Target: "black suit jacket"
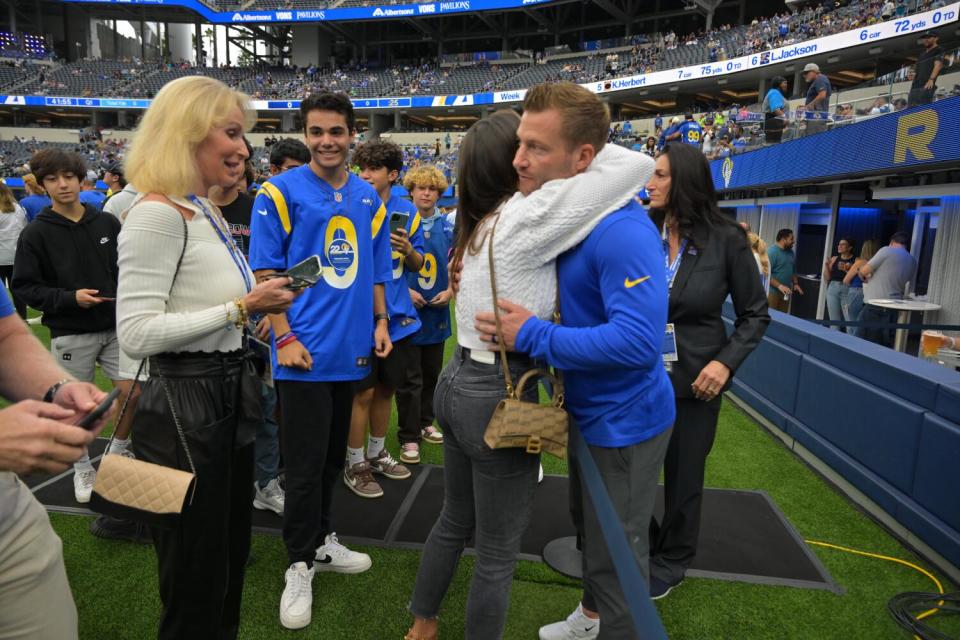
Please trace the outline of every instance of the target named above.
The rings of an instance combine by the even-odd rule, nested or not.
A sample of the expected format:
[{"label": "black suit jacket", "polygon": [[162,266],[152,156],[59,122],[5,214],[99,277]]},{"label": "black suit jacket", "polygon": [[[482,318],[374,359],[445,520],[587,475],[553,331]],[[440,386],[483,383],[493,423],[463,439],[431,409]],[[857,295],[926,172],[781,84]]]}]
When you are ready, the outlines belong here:
[{"label": "black suit jacket", "polygon": [[[688,243],[669,295],[669,322],[674,323],[678,352],[678,361],[674,363],[671,377],[677,397],[693,397],[691,386],[705,365],[714,359],[724,364],[731,370],[731,381],[738,367],[759,343],[770,321],[766,293],[763,289],[755,259],[742,229],[730,222],[697,230],[694,240]],[[737,316],[734,333],[728,339],[721,314],[723,304],[729,293],[732,299]]]}]

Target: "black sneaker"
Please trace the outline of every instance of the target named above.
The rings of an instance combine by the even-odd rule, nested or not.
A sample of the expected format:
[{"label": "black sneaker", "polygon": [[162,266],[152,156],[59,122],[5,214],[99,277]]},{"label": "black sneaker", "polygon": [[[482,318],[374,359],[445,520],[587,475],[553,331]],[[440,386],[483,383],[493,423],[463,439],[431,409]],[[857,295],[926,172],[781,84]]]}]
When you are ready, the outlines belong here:
[{"label": "black sneaker", "polygon": [[127,541],[139,544],[151,544],[152,540],[148,527],[129,520],[116,519],[105,515],[99,515],[89,526],[90,533],[98,538]]},{"label": "black sneaker", "polygon": [[673,584],[669,584],[655,577],[651,576],[650,581],[650,596],[652,600],[657,600],[666,597],[674,587],[678,586],[682,580]]}]

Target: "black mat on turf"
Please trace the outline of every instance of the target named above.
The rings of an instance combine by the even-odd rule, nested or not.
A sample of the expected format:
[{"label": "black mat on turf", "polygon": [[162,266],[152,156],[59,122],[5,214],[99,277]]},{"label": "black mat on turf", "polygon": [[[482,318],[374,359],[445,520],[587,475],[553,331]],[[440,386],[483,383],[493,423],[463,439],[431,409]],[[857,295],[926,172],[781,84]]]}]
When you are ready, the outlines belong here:
[{"label": "black mat on turf", "polygon": [[[692,570],[734,576],[753,576],[812,582],[824,582],[829,579],[771,500],[760,492],[717,489],[707,489],[704,498],[699,549]],[[545,544],[556,538],[576,535],[568,514],[568,482],[566,477],[547,476],[537,490],[533,516],[522,541],[522,553],[539,556]],[[422,543],[426,538],[440,510],[443,492],[442,473],[431,473],[399,530],[395,541],[405,543]],[[656,510],[659,516],[663,510],[663,490],[659,486]]]},{"label": "black mat on turf", "polygon": [[[718,489],[707,489],[704,498],[699,551],[689,575],[783,585],[838,590],[830,575],[809,549],[770,498],[762,492]],[[425,541],[441,509],[443,500],[443,468],[424,465],[410,468],[414,476],[404,481],[380,480],[386,496],[375,500],[359,498],[338,482],[334,500],[335,519],[338,533],[343,539],[390,547],[419,548]],[[527,558],[538,559],[545,545],[554,539],[575,534],[568,510],[568,482],[566,477],[547,476],[537,490],[531,523],[522,540],[521,551]],[[73,498],[72,471],[58,477],[34,475],[27,478],[38,499],[52,511],[86,512]],[[256,530],[277,535],[281,533],[282,519],[273,513],[254,510],[253,524]],[[91,449],[91,458],[103,451],[106,441],[100,441]],[[657,495],[657,514],[662,513],[662,486]]]}]

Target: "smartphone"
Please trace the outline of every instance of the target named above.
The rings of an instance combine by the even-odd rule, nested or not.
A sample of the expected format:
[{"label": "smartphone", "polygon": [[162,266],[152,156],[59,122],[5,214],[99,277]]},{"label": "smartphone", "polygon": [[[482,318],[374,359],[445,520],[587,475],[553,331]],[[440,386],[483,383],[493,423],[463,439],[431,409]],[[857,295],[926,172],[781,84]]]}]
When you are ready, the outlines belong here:
[{"label": "smartphone", "polygon": [[313,286],[319,282],[322,278],[322,267],[319,255],[315,254],[295,265],[284,272],[273,274],[273,277],[289,277],[294,281],[287,288],[291,290],[299,290]]},{"label": "smartphone", "polygon": [[405,229],[409,218],[409,214],[401,212],[392,212],[390,216],[389,225],[391,235],[401,229]]},{"label": "smartphone", "polygon": [[89,430],[92,429],[97,422],[110,408],[121,392],[115,387],[98,406],[78,422],[76,426]]}]

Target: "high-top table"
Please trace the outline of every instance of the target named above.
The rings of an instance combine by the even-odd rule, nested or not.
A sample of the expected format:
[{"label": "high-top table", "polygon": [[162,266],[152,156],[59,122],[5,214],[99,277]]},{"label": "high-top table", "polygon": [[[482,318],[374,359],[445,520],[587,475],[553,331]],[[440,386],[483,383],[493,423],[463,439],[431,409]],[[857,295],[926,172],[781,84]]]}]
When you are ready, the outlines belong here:
[{"label": "high-top table", "polygon": [[[866,301],[866,304],[889,309],[894,309],[898,311],[897,324],[909,324],[910,313],[916,311],[933,311],[941,309],[941,305],[907,298],[902,300],[892,299],[878,299]],[[908,329],[898,328],[895,335],[895,341],[894,346],[895,350],[902,352],[906,351],[908,333]]]}]

